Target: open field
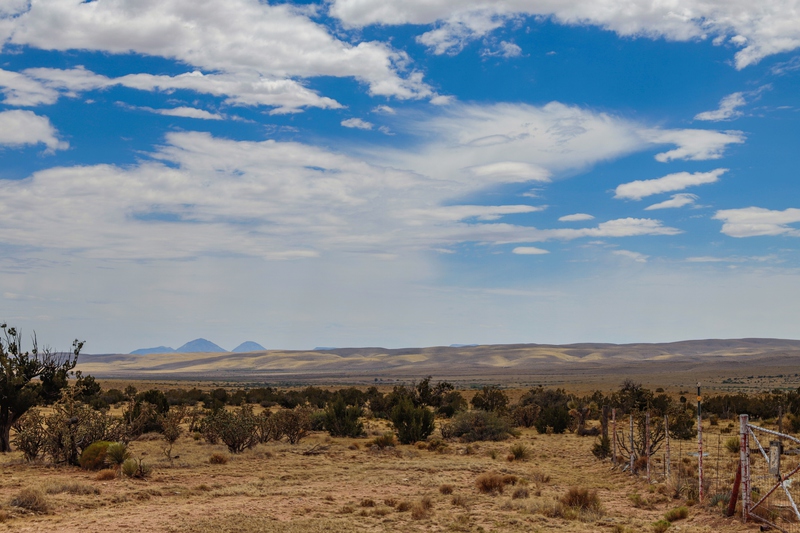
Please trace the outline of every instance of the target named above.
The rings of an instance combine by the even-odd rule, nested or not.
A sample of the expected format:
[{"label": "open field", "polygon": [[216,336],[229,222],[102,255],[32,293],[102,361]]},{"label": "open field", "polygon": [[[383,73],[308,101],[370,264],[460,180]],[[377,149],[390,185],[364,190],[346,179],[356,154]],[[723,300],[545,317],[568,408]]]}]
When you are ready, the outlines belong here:
[{"label": "open field", "polygon": [[[509,441],[471,444],[452,442],[442,451],[432,451],[409,445],[381,450],[370,446],[370,440],[387,429],[383,421],[368,421],[368,438],[334,439],[317,432],[293,446],[282,442],[263,444],[237,455],[229,455],[225,447],[183,436],[174,447],[178,456],[171,466],[162,453],[162,441],[153,436],[131,442],[131,452],[155,467],[149,480],[132,480],[120,476],[99,482],[96,473],[70,467],[57,468],[24,462],[19,451],[0,457],[1,529],[17,531],[124,531],[194,533],[302,532],[309,531],[501,531],[630,532],[653,531],[652,524],[685,501],[675,498],[671,484],[647,485],[645,481],[612,469],[609,462],[596,460],[589,451],[595,439],[571,434],[539,435],[533,430],[523,430],[520,437]],[[689,506],[688,518],[676,521],[670,530],[689,532],[755,531],[757,526],[722,517],[721,507]],[[558,501],[572,486],[596,491],[601,509],[580,512],[563,508]],[[37,513],[9,505],[12,498],[28,487],[42,490],[47,509]],[[502,494],[482,494],[475,484],[479,476],[489,472],[516,477],[516,483],[506,485]],[[523,444],[532,453],[527,460],[510,462],[505,458],[513,444]],[[722,450],[719,464],[723,473],[735,457]],[[227,464],[209,464],[209,457],[216,452],[229,458]],[[681,447],[687,462],[693,461],[685,452],[694,446],[686,440]],[[716,450],[713,445],[707,464],[714,465]],[[718,442],[713,430],[707,436],[709,444]]]},{"label": "open field", "polygon": [[661,387],[669,390],[690,389],[699,379],[708,391],[751,391],[799,387],[800,381],[797,364],[800,359],[800,341],[772,339],[741,339],[737,340],[704,340],[657,344],[493,345],[455,348],[442,347],[398,349],[354,348],[319,351],[273,351],[245,353],[194,353],[135,355],[82,355],[77,369],[100,378],[151,381],[239,383],[290,385],[295,384],[336,384],[387,385],[419,379],[427,375],[453,382],[463,388],[489,383],[499,383],[509,387],[563,386],[574,392],[593,390],[614,391],[626,377],[652,388]]}]

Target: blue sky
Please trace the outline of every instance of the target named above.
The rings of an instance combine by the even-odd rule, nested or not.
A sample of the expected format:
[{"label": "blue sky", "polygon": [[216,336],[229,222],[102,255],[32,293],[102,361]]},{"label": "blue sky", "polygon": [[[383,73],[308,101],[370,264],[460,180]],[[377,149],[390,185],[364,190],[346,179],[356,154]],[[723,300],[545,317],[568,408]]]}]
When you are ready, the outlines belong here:
[{"label": "blue sky", "polygon": [[229,349],[248,339],[272,348],[302,349],[317,346],[418,346],[460,343],[652,342],[715,337],[800,337],[800,187],[797,181],[800,96],[800,12],[792,0],[712,1],[480,0],[337,0],[299,3],[222,0],[6,0],[0,11],[0,318],[60,348],[79,336],[90,352],[122,352],[205,337]]}]

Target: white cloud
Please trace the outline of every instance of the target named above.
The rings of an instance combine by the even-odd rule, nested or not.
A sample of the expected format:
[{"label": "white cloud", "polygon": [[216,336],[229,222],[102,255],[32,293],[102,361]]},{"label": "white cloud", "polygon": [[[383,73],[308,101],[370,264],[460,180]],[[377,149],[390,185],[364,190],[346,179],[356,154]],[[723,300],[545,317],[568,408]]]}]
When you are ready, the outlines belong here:
[{"label": "white cloud", "polygon": [[713,218],[724,222],[721,231],[724,234],[734,237],[772,236],[780,235],[800,237],[800,230],[788,225],[800,222],[800,209],[790,208],[781,211],[755,207],[721,210],[717,211]]},{"label": "white cloud", "polygon": [[[680,231],[650,219],[619,219],[604,222],[595,227],[575,229],[544,229],[501,222],[503,216],[536,212],[541,206],[513,205],[492,206],[445,205],[449,200],[477,192],[484,183],[471,179],[460,182],[445,181],[417,173],[367,163],[358,159],[294,142],[240,142],[215,138],[206,133],[168,133],[165,144],[138,165],[123,168],[109,165],[59,167],[37,172],[25,180],[0,181],[0,231],[8,245],[34,245],[40,249],[68,250],[83,257],[119,260],[168,259],[231,254],[277,259],[312,257],[326,254],[357,252],[381,256],[444,248],[468,241],[488,244],[527,243],[595,237],[616,237],[676,234]],[[48,205],[46,216],[36,207]]]},{"label": "white cloud", "polygon": [[207,111],[195,108],[182,106],[180,107],[169,109],[152,109],[151,111],[161,115],[191,118],[207,120],[222,120],[226,118],[219,114],[211,113]]},{"label": "white cloud", "polygon": [[480,53],[484,56],[493,57],[495,56],[508,58],[521,56],[522,51],[521,47],[512,42],[501,41],[495,50],[486,49]]},{"label": "white cloud", "polygon": [[430,48],[433,53],[439,55],[447,53],[456,54],[461,51],[467,43],[500,27],[506,22],[506,17],[498,14],[491,9],[480,9],[457,12],[452,15],[443,25],[418,37],[417,41]]},{"label": "white cloud", "polygon": [[591,215],[583,213],[575,213],[577,214],[566,215],[559,218],[558,220],[564,222],[569,222],[582,221],[593,220],[595,217]]},{"label": "white cloud", "polygon": [[746,101],[742,92],[736,92],[724,97],[720,102],[718,109],[711,111],[702,112],[694,116],[695,120],[710,121],[721,121],[735,119],[743,114],[737,109],[746,105]]},{"label": "white cloud", "polygon": [[192,0],[165,0],[158,2],[145,2],[137,0],[106,0],[99,2],[85,2],[81,0],[61,0],[54,2],[31,2],[13,17],[3,14],[0,36],[7,42],[47,50],[89,50],[117,54],[135,53],[174,59],[204,71],[278,80],[324,76],[353,77],[367,84],[370,94],[406,98],[422,98],[434,95],[417,71],[400,75],[409,62],[408,55],[380,42],[362,42],[354,45],[334,38],[325,27],[312,21],[309,17],[315,9],[283,4],[269,4],[253,0],[209,0],[200,4]]},{"label": "white cloud", "polygon": [[691,186],[713,183],[717,181],[721,175],[725,173],[728,169],[721,168],[706,172],[698,172],[694,173],[682,172],[670,174],[660,178],[648,180],[639,180],[619,185],[615,190],[615,198],[626,199],[640,200],[645,197],[660,193],[683,190]]},{"label": "white cloud", "polygon": [[687,193],[681,193],[672,195],[671,199],[646,207],[645,210],[655,210],[671,208],[678,208],[695,203],[698,197],[696,195]]},{"label": "white cloud", "polygon": [[395,115],[396,113],[395,109],[387,105],[380,105],[373,108],[373,112],[378,113],[391,115]]},{"label": "white cloud", "polygon": [[247,106],[268,106],[275,107],[270,114],[298,112],[302,107],[341,108],[341,104],[330,98],[323,97],[294,80],[284,79],[269,79],[247,73],[227,74],[205,74],[196,71],[174,76],[143,74],[134,74],[112,78],[96,74],[81,67],[66,70],[43,68],[32,68],[19,73],[0,71],[0,84],[6,96],[5,103],[12,105],[33,105],[54,103],[61,94],[72,97],[86,91],[103,89],[114,86],[119,86],[151,92],[159,91],[169,93],[179,90],[187,90],[226,98],[224,102],[230,105]]},{"label": "white cloud", "polygon": [[4,103],[8,105],[17,106],[35,106],[43,104],[51,104],[56,102],[59,97],[58,91],[47,87],[39,82],[19,73],[0,69],[0,91],[4,96]]},{"label": "white cloud", "polygon": [[649,256],[636,252],[625,250],[618,250],[611,252],[615,255],[621,256],[636,262],[642,263],[646,263],[649,257]]},{"label": "white cloud", "polygon": [[37,115],[31,111],[15,110],[0,112],[0,146],[21,147],[28,145],[44,144],[49,152],[67,149],[68,143],[58,139],[56,130],[52,125],[47,117]]},{"label": "white cloud", "polygon": [[433,48],[436,53],[459,51],[470,41],[484,36],[515,16],[521,15],[550,17],[558,23],[569,25],[595,25],[624,36],[681,41],[705,39],[711,36],[726,38],[739,49],[735,56],[736,68],[741,69],[771,55],[800,48],[800,13],[794,0],[762,0],[756,4],[743,0],[709,0],[703,3],[692,0],[675,0],[668,2],[653,0],[634,0],[626,2],[599,2],[595,0],[408,0],[401,2],[386,2],[382,0],[333,0],[329,12],[349,26],[357,27],[375,24],[429,24],[438,23],[438,27],[420,37],[420,41]]},{"label": "white cloud", "polygon": [[771,85],[765,85],[756,90],[747,92],[736,92],[724,97],[720,102],[718,109],[697,114],[694,118],[695,120],[710,121],[720,121],[731,120],[740,117],[743,113],[737,109],[747,104],[748,100],[756,99],[763,91],[771,88]]},{"label": "white cloud", "polygon": [[550,252],[546,250],[540,248],[532,247],[515,247],[512,251],[512,253],[520,255],[538,255],[549,254]]},{"label": "white cloud", "polygon": [[655,144],[667,143],[677,145],[676,149],[655,155],[655,160],[665,163],[674,160],[711,160],[721,158],[728,145],[745,143],[745,135],[739,131],[727,131],[723,132],[710,130],[690,129],[683,129],[679,130],[642,130],[643,137]]},{"label": "white cloud", "polygon": [[359,118],[352,118],[341,121],[341,125],[348,128],[353,128],[365,130],[372,130],[374,126],[372,123],[363,120]]}]

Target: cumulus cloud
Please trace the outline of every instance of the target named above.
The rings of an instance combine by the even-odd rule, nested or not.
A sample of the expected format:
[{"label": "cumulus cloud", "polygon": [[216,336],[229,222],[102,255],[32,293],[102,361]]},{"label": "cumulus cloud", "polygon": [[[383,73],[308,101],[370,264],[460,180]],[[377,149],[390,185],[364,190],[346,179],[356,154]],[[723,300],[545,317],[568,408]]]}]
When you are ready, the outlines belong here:
[{"label": "cumulus cloud", "polygon": [[615,190],[615,198],[626,199],[640,200],[645,197],[661,193],[682,190],[688,187],[716,182],[728,169],[721,168],[706,172],[698,172],[694,173],[682,172],[670,174],[661,178],[646,180],[639,180],[619,185]]},{"label": "cumulus cloud", "polygon": [[678,208],[695,203],[698,197],[696,195],[687,193],[681,193],[674,195],[668,200],[648,206],[644,210],[655,210],[671,208]]},{"label": "cumulus cloud", "polygon": [[595,217],[589,214],[581,213],[575,213],[577,214],[566,215],[559,218],[558,220],[564,222],[569,222],[582,221],[593,220]]},{"label": "cumulus cloud", "polygon": [[547,250],[535,247],[526,247],[520,246],[522,247],[515,247],[512,251],[512,253],[520,255],[539,255],[547,254],[551,253]]},{"label": "cumulus cloud", "polygon": [[0,146],[21,147],[28,145],[44,144],[49,152],[68,148],[68,143],[58,139],[56,130],[52,125],[47,117],[37,115],[31,111],[15,110],[0,112]]},{"label": "cumulus cloud", "polygon": [[380,42],[364,42],[352,44],[334,38],[325,27],[310,20],[313,9],[286,4],[269,4],[253,0],[209,0],[199,4],[193,0],[166,0],[158,2],[144,2],[136,0],[105,0],[101,2],[85,2],[81,0],[61,0],[57,2],[36,2],[21,4],[15,8],[13,16],[1,12],[0,38],[8,43],[48,50],[89,50],[117,54],[135,53],[173,59],[207,72],[242,75],[274,81],[321,76],[352,77],[366,83],[370,94],[406,98],[422,98],[434,95],[418,71],[405,72],[410,59],[406,54]]},{"label": "cumulus cloud", "polygon": [[780,235],[800,237],[800,230],[789,225],[800,222],[800,209],[790,208],[781,211],[755,207],[747,208],[721,210],[717,211],[713,218],[724,222],[722,227],[721,232],[732,237],[774,236]]},{"label": "cumulus cloud", "polygon": [[675,0],[671,2],[659,2],[655,0],[637,0],[629,2],[599,2],[595,0],[566,0],[555,2],[548,0],[406,0],[402,2],[387,2],[380,0],[333,0],[329,12],[348,26],[359,27],[374,24],[437,24],[436,28],[420,37],[421,42],[431,47],[437,53],[454,52],[463,48],[469,41],[482,37],[518,15],[549,17],[559,24],[598,26],[624,36],[680,41],[699,40],[714,36],[716,43],[728,42],[739,49],[735,55],[736,68],[741,69],[771,55],[800,48],[800,14],[793,0],[764,0],[756,4],[742,0],[711,0],[699,3],[693,0]]},{"label": "cumulus cloud", "polygon": [[353,128],[365,130],[372,130],[375,125],[371,123],[363,120],[359,118],[352,118],[341,121],[341,125],[348,128]]},{"label": "cumulus cloud", "polygon": [[74,97],[84,92],[118,86],[146,91],[171,93],[177,90],[185,90],[222,97],[227,104],[241,106],[267,106],[274,107],[270,114],[293,113],[304,107],[341,108],[341,104],[305,87],[297,81],[288,79],[269,79],[248,73],[228,74],[206,74],[196,71],[173,76],[144,74],[134,74],[113,78],[96,74],[82,67],[70,69],[31,68],[19,73],[0,70],[0,87],[5,95],[5,103],[12,105],[29,106],[54,103],[60,95]]}]

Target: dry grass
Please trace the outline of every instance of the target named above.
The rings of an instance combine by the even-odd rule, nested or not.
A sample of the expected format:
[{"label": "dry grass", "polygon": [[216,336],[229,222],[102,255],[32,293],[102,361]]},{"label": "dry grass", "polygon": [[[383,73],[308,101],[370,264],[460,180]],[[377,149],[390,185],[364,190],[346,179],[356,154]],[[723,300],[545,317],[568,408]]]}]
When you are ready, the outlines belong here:
[{"label": "dry grass", "polygon": [[45,492],[48,494],[53,494],[68,493],[74,495],[87,495],[100,494],[100,490],[93,486],[71,481],[65,482],[54,482],[48,483],[45,487]]},{"label": "dry grass", "polygon": [[449,495],[453,493],[454,489],[452,485],[448,484],[442,484],[444,485],[440,485],[439,490],[440,493],[444,495]]},{"label": "dry grass", "polygon": [[[354,532],[392,532],[427,533],[497,531],[512,533],[555,531],[567,533],[587,533],[599,531],[632,533],[652,531],[652,525],[684,501],[658,498],[658,491],[650,495],[647,485],[591,456],[592,440],[570,434],[543,436],[527,428],[516,441],[534,452],[526,462],[505,462],[511,444],[483,443],[466,444],[449,441],[448,453],[431,453],[431,438],[426,451],[402,444],[376,454],[371,441],[391,429],[383,420],[368,420],[370,439],[326,439],[327,433],[314,433],[299,447],[280,442],[265,443],[232,458],[225,466],[209,464],[211,454],[227,455],[225,447],[194,440],[188,432],[176,442],[174,453],[181,456],[171,466],[162,453],[162,440],[132,441],[129,446],[133,458],[146,460],[154,467],[150,479],[118,477],[111,481],[98,481],[93,473],[70,468],[23,462],[20,451],[1,456],[0,512],[5,511],[12,530],[81,533],[88,530],[121,531],[132,527],[139,533],[159,533]],[[691,508],[691,519],[673,525],[685,533],[717,532],[730,533],[748,530],[738,520],[720,518],[718,509]],[[602,500],[603,517],[576,510],[559,501],[570,487],[582,487]],[[50,512],[37,514],[8,504],[24,487],[39,487]],[[476,480],[485,473],[493,474],[504,495],[489,497],[481,493]],[[636,493],[646,495],[653,508],[637,507],[627,496]],[[300,453],[317,444],[329,447],[321,455],[305,456]],[[66,489],[48,495],[45,491],[57,485]],[[488,457],[488,450],[499,451],[498,461]],[[370,499],[374,506],[360,505]],[[716,444],[717,434],[708,439]]]},{"label": "dry grass", "polygon": [[116,479],[117,475],[117,471],[113,469],[102,469],[95,475],[95,479],[99,481],[106,481]]},{"label": "dry grass", "polygon": [[208,463],[216,465],[222,465],[227,464],[229,460],[228,456],[222,453],[213,453],[209,458]]},{"label": "dry grass", "polygon": [[36,513],[47,513],[51,509],[43,491],[37,488],[24,488],[15,495],[9,502],[11,506],[21,508]]}]

